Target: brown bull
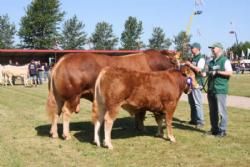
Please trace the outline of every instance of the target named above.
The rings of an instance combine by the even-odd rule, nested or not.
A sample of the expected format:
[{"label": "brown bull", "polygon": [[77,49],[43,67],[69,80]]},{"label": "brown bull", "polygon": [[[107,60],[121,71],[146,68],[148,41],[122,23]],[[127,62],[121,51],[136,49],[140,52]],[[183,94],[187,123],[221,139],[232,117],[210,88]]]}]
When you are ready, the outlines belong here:
[{"label": "brown bull", "polygon": [[104,120],[104,135],[105,133],[104,145],[111,149],[113,148],[111,141],[111,132],[113,124],[118,114],[119,107],[126,109],[131,114],[135,114],[145,109],[154,112],[158,127],[158,136],[163,136],[162,126],[162,122],[163,115],[165,115],[168,139],[173,142],[176,142],[172,132],[172,118],[180,97],[183,92],[187,93],[190,92],[192,86],[190,81],[195,80],[195,76],[192,70],[188,66],[184,66],[179,70],[175,70],[156,72],[138,72],[119,68],[107,67],[102,70],[97,79],[95,89],[95,96],[93,104],[92,117],[95,125],[94,142],[100,147],[100,139],[99,134],[100,128]]},{"label": "brown bull", "polygon": [[[165,56],[160,52],[152,50],[149,50],[144,52],[125,56],[118,56],[113,57],[109,56],[90,53],[85,53],[69,54],[62,57],[54,67],[51,74],[51,80],[49,84],[49,93],[47,101],[47,110],[51,119],[52,123],[50,133],[53,138],[58,137],[57,126],[57,121],[62,112],[63,120],[63,137],[66,139],[70,139],[69,129],[69,125],[70,117],[73,112],[79,112],[80,98],[82,97],[92,101],[93,99],[94,87],[96,79],[101,69],[107,66],[128,68],[129,69],[139,71],[156,71],[165,70],[171,68],[176,68],[177,64],[177,60],[169,56]],[[146,114],[139,114],[141,115],[136,115],[136,119],[140,120],[137,126],[143,127],[143,122],[141,118]]]}]

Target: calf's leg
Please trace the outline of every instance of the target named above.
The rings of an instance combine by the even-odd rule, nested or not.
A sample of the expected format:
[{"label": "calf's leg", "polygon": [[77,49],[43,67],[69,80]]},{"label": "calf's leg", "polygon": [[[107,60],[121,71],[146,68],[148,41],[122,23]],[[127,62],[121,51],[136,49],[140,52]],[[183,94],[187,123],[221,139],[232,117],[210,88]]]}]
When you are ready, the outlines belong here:
[{"label": "calf's leg", "polygon": [[164,115],[160,113],[161,114],[158,113],[153,115],[155,116],[155,119],[158,125],[158,129],[156,135],[156,137],[163,137],[163,127],[162,129],[163,117]]},{"label": "calf's leg", "polygon": [[100,147],[100,128],[103,123],[105,110],[104,106],[100,104],[96,104],[98,103],[95,101],[93,102],[92,113],[92,119],[94,123],[94,144],[95,142],[97,146]]},{"label": "calf's leg", "polygon": [[176,140],[174,136],[173,137],[172,123],[173,113],[175,112],[171,111],[167,111],[166,116],[166,123],[167,131],[167,135],[171,142],[176,142]]},{"label": "calf's leg", "polygon": [[104,142],[104,146],[108,147],[108,149],[113,149],[113,147],[111,143],[111,132],[115,118],[117,114],[117,107],[113,108],[115,109],[109,110],[110,109],[106,110],[106,112],[104,118],[105,122],[104,127],[105,137]]}]

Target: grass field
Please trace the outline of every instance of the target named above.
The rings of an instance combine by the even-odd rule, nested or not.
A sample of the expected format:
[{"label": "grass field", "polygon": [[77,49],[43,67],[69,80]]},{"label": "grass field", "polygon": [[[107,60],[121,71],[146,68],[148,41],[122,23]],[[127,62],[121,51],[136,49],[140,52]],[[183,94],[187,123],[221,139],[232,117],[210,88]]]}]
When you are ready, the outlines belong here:
[{"label": "grass field", "polygon": [[241,96],[250,97],[250,74],[248,73],[243,75],[241,74],[234,74],[231,78],[229,84],[229,93],[230,95],[234,95]]},{"label": "grass field", "polygon": [[[210,129],[208,118],[208,110],[206,105],[205,107],[206,125],[203,130],[196,129],[185,122],[189,120],[188,103],[180,103],[175,114],[174,127],[174,133],[178,143],[173,144],[163,139],[154,137],[156,130],[156,123],[150,113],[147,116],[145,123],[147,132],[136,132],[133,127],[133,119],[125,112],[120,112],[119,118],[115,123],[112,133],[114,151],[103,148],[98,148],[92,144],[93,136],[93,126],[90,121],[91,104],[83,99],[81,102],[81,112],[72,116],[71,130],[72,140],[66,141],[60,139],[51,139],[48,134],[50,125],[49,127],[47,116],[45,110],[45,104],[47,93],[47,86],[43,85],[36,88],[23,88],[22,86],[8,87],[0,87],[0,167],[34,167],[38,166],[45,167],[56,166],[54,167],[86,166],[90,167],[115,166],[121,167],[126,166],[136,167],[141,166],[157,167],[164,166],[176,166],[191,167],[200,166],[204,167],[227,166],[249,166],[250,160],[250,126],[250,111],[233,108],[229,108],[229,125],[228,136],[222,139],[204,135],[204,132]],[[59,132],[63,131],[60,125]]]}]

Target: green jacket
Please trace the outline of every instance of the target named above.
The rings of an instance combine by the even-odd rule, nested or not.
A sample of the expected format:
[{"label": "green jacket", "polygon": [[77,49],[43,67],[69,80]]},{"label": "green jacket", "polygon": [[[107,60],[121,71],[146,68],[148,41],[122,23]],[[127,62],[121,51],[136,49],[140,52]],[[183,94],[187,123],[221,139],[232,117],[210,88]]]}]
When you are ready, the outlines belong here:
[{"label": "green jacket", "polygon": [[[227,94],[228,92],[228,85],[229,77],[224,76],[217,74],[214,76],[209,75],[208,78],[208,93],[223,94]],[[222,55],[217,59],[214,59],[210,61],[208,67],[210,72],[215,70],[220,71],[225,71],[225,64],[226,60],[228,60],[226,56]]]},{"label": "green jacket", "polygon": [[[198,66],[198,61],[199,63],[200,59],[204,58],[205,60],[205,57],[203,55],[199,54],[195,56],[192,58],[192,64],[196,66]],[[204,78],[199,71],[199,73],[196,72],[195,75],[196,80],[199,84],[200,85],[202,86],[204,82]],[[202,70],[201,68],[201,72],[204,72],[205,70],[205,65]]]}]

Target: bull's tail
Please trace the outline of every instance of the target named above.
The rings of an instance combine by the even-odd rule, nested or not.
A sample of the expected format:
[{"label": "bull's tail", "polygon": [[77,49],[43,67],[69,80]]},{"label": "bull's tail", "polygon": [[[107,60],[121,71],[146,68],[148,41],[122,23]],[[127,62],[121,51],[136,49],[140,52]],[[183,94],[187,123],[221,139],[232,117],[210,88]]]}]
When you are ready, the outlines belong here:
[{"label": "bull's tail", "polygon": [[50,120],[54,120],[53,119],[55,116],[56,115],[58,114],[58,108],[55,97],[54,92],[54,90],[53,85],[54,85],[53,80],[53,70],[52,70],[48,80],[48,95],[46,105],[46,109],[48,116]]},{"label": "bull's tail", "polygon": [[48,90],[49,92],[52,88],[52,71],[53,70],[49,71],[48,82]]}]

